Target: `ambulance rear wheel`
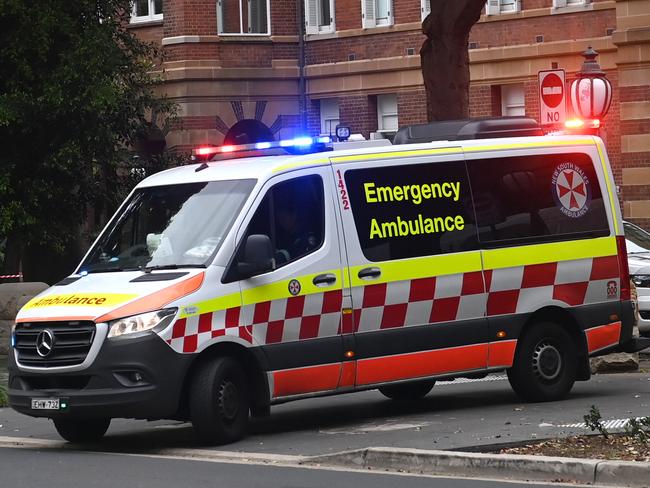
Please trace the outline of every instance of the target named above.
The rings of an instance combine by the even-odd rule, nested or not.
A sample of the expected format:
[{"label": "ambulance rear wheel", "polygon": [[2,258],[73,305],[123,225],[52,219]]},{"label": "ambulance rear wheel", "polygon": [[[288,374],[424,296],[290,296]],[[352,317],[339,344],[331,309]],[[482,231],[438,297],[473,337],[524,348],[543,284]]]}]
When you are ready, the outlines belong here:
[{"label": "ambulance rear wheel", "polygon": [[96,441],[102,438],[108,429],[111,421],[111,418],[82,419],[58,418],[53,420],[56,429],[61,437],[70,442],[83,442]]},{"label": "ambulance rear wheel", "polygon": [[243,368],[235,359],[228,357],[220,357],[208,361],[200,366],[193,379],[190,389],[190,418],[197,437],[203,442],[209,444],[223,444],[233,442],[245,436],[249,419],[250,401],[246,378]]},{"label": "ambulance rear wheel", "polygon": [[516,352],[513,366],[507,370],[508,379],[514,391],[526,401],[535,402],[551,401],[563,399],[570,391],[576,379],[577,371],[577,348],[570,334],[561,326],[552,322],[540,322],[532,326],[519,341]]},{"label": "ambulance rear wheel", "polygon": [[404,401],[420,399],[427,395],[431,390],[435,384],[435,380],[422,380],[420,381],[416,381],[384,386],[380,387],[379,390],[383,395],[391,399]]}]

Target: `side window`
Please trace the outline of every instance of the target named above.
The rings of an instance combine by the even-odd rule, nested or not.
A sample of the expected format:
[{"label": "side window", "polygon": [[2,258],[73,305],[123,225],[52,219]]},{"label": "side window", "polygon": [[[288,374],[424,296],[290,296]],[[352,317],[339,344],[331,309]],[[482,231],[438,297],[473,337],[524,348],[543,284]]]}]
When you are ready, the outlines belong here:
[{"label": "side window", "polygon": [[531,243],[576,238],[609,235],[609,226],[599,184],[591,158],[581,153],[528,156],[467,161],[478,225],[479,241],[487,246],[496,247],[520,242]]},{"label": "side window", "polygon": [[245,237],[252,234],[264,234],[270,237],[273,247],[277,269],[320,248],[324,240],[325,221],[323,187],[322,179],[317,175],[310,175],[289,180],[276,184],[268,191],[249,224]]},{"label": "side window", "polygon": [[346,185],[349,193],[354,220],[362,251],[369,261],[384,261],[476,249],[477,244],[470,193],[464,161],[439,163],[428,163],[347,170],[345,174]]}]

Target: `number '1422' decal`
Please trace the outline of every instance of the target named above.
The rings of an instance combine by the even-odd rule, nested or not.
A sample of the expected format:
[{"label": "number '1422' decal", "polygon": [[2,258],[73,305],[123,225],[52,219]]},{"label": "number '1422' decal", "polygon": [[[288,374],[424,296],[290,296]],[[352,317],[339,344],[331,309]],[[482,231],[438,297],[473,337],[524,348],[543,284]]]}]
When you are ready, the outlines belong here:
[{"label": "number '1422' decal", "polygon": [[350,205],[347,193],[343,179],[340,170],[337,170],[338,182],[339,191],[341,198],[342,203],[343,205],[343,209],[348,210],[350,209]]}]

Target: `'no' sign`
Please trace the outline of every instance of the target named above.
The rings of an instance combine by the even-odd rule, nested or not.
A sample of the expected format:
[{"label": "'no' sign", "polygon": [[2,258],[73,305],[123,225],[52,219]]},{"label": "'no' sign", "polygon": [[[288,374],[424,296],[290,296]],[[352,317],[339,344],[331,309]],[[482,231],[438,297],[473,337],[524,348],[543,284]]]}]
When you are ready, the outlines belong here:
[{"label": "'no' sign", "polygon": [[565,75],[564,70],[553,70],[549,71],[540,71],[538,75],[539,85],[540,113],[540,124],[547,125],[563,124],[566,118],[566,108],[565,97],[566,93],[565,86]]}]

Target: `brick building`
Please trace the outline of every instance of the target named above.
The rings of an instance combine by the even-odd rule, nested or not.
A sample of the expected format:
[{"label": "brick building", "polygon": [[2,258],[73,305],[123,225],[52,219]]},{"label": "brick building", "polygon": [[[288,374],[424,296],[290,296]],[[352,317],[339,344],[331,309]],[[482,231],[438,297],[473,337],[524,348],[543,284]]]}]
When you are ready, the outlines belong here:
[{"label": "brick building", "polygon": [[[339,121],[368,136],[370,132],[392,132],[398,126],[426,121],[425,97],[420,69],[421,23],[432,0],[213,0],[136,0],[131,26],[142,38],[161,43],[165,53],[163,72],[166,94],[179,103],[182,125],[168,135],[168,145],[186,150],[201,143],[246,142],[246,133],[264,137],[287,137],[299,132],[303,120],[310,134],[327,133]],[[624,203],[624,216],[650,229],[650,0],[489,0],[479,22],[473,28],[470,37],[471,87],[471,116],[523,114],[539,118],[537,71],[557,67],[566,70],[567,82],[573,80],[583,61],[581,54],[589,44],[600,53],[598,60],[614,87],[613,102],[601,133],[606,142]],[[306,12],[304,44],[299,43],[298,1]],[[301,95],[300,57],[303,61],[304,99]]]}]

